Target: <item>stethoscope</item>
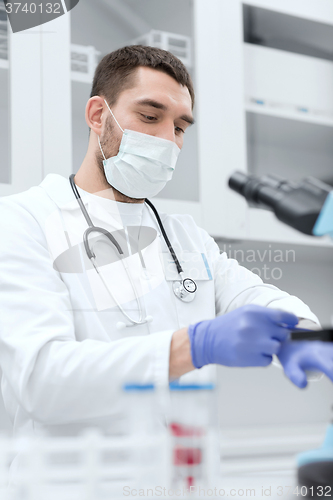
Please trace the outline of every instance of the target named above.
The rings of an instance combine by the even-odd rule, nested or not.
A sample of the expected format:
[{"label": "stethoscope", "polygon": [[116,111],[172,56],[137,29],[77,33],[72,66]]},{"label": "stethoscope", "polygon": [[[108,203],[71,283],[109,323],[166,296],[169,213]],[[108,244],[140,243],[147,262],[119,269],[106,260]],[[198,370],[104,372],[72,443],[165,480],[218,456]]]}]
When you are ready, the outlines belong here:
[{"label": "stethoscope", "polygon": [[[143,319],[139,298],[126,262],[122,248],[111,233],[105,229],[94,225],[83,203],[74,180],[76,174],[72,174],[69,178],[71,187],[89,227],[85,231],[83,235],[83,241],[85,249],[87,255],[109,294],[112,298],[124,316],[132,323],[128,325],[123,322],[118,322],[116,326],[120,329],[130,326],[144,324],[152,321],[153,317],[149,316]],[[138,305],[139,312],[139,320],[132,319],[123,308],[108,286],[98,268],[96,262],[96,256],[90,247],[89,236],[93,233],[98,233],[102,234],[108,238],[110,242],[114,245],[121,259],[130,282],[135,295],[135,299]],[[145,199],[146,204],[151,208],[156,218],[165,241],[167,245],[177,269],[177,271],[181,279],[178,281],[173,282],[173,289],[175,296],[184,302],[188,303],[193,301],[196,295],[197,287],[195,281],[190,278],[185,277],[183,269],[179,262],[175,252],[169,240],[157,211],[153,204],[147,199]]]}]

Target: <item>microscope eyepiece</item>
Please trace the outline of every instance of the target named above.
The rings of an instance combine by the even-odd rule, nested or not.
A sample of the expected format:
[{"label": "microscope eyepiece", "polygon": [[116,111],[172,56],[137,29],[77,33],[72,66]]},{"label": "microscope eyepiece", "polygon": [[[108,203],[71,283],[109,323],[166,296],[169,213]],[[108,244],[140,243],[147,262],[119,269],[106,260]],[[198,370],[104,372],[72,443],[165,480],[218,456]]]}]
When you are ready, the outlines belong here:
[{"label": "microscope eyepiece", "polygon": [[230,178],[228,183],[230,188],[245,197],[251,207],[264,208],[273,211],[279,220],[300,231],[306,234],[313,234],[312,230],[317,220],[323,205],[329,193],[332,189],[331,186],[310,177],[298,182],[293,182],[285,180],[274,175],[268,175],[261,177],[250,175],[237,171]]},{"label": "microscope eyepiece", "polygon": [[237,171],[230,177],[229,182],[229,187],[233,190],[242,195],[244,194],[244,189],[249,179],[249,176],[243,173],[244,172]]}]

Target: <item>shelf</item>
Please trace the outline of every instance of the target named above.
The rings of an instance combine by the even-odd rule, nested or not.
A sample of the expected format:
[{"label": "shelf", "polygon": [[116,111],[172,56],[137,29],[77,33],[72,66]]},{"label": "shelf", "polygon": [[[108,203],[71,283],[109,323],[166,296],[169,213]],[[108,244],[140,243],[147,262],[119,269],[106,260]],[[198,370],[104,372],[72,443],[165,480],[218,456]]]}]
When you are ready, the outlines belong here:
[{"label": "shelf", "polygon": [[131,45],[143,45],[156,47],[170,52],[180,59],[189,70],[193,66],[192,45],[192,41],[191,37],[186,36],[176,33],[171,33],[159,30],[152,30],[145,34],[132,40]]},{"label": "shelf", "polygon": [[247,157],[248,171],[259,176],[269,174],[278,175],[289,180],[300,180],[308,176],[312,176],[333,185],[333,170],[332,166],[333,148],[333,128],[322,124],[288,119],[284,116],[280,116],[255,112],[251,110],[246,113],[247,147]]},{"label": "shelf", "polygon": [[272,212],[253,208],[249,208],[247,216],[247,239],[255,241],[277,242],[285,244],[296,244],[305,245],[313,247],[326,247],[333,248],[333,241],[328,236],[322,237],[316,237],[305,235],[294,229],[279,221]]},{"label": "shelf", "polygon": [[[92,69],[88,68],[88,64],[86,60],[85,62],[81,63],[82,71],[83,72],[77,71],[71,71],[71,80],[74,81],[89,84],[91,87],[93,78],[95,67],[96,69],[96,63],[92,65]],[[3,69],[8,70],[9,68],[9,61],[5,59],[0,59],[0,69]],[[86,47],[82,47],[82,49],[86,49]],[[76,62],[72,60],[72,64]],[[88,49],[91,47],[87,47]]]},{"label": "shelf", "polygon": [[245,106],[245,110],[249,112],[260,114],[268,116],[288,119],[300,121],[305,123],[309,123],[333,127],[333,115],[326,117],[320,114],[316,114],[309,111],[303,111],[295,109],[288,109],[288,106],[284,106],[283,104],[270,105],[266,105],[266,103],[261,104],[260,102],[256,103],[252,103],[246,102]]},{"label": "shelf", "polygon": [[273,48],[326,60],[333,61],[333,28],[332,24],[328,24],[275,11],[258,7],[253,5],[243,4],[244,37],[244,41],[253,44]]},{"label": "shelf", "polygon": [[74,81],[92,84],[93,79],[95,70],[99,60],[100,52],[96,50],[94,46],[84,46],[76,44],[71,44],[71,80]]},{"label": "shelf", "polygon": [[333,121],[333,62],[304,55],[295,54],[280,50],[244,43],[244,91],[247,98],[247,104],[261,108],[260,103],[277,113],[283,113],[287,116],[311,116],[314,122],[320,122],[331,125]]}]

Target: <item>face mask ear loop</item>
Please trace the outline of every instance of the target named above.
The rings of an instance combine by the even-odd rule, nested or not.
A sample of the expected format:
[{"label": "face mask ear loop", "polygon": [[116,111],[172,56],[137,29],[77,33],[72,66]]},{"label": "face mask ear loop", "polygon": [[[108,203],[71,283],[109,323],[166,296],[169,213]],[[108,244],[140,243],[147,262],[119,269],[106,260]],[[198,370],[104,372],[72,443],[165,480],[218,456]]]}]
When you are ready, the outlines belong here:
[{"label": "face mask ear loop", "polygon": [[105,161],[106,161],[106,158],[102,149],[100,141],[100,137],[98,135],[98,143],[102,154]]},{"label": "face mask ear loop", "polygon": [[124,131],[115,117],[108,104],[106,100],[104,98],[104,101],[106,104],[110,112],[118,126],[123,133]]}]

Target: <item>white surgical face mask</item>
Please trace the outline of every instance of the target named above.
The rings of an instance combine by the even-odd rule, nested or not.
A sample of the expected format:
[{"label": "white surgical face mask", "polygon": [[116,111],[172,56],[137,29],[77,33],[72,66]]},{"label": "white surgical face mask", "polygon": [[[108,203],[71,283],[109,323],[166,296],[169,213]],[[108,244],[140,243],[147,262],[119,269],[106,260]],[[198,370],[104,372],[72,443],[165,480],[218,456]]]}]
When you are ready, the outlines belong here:
[{"label": "white surgical face mask", "polygon": [[154,196],[161,191],[172,177],[178,157],[180,149],[174,142],[138,132],[130,130],[123,130],[113,114],[107,102],[105,102],[109,110],[123,134],[118,154],[106,160],[98,137],[99,145],[104,159],[103,163],[105,175],[108,183],[120,192],[129,197],[138,199],[147,198]]}]

